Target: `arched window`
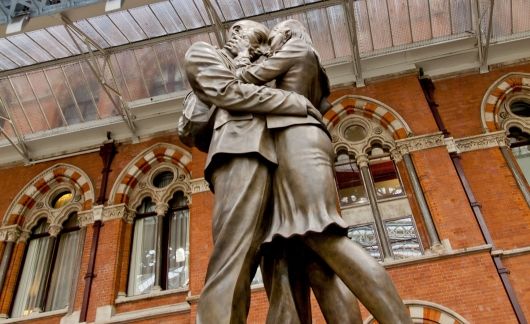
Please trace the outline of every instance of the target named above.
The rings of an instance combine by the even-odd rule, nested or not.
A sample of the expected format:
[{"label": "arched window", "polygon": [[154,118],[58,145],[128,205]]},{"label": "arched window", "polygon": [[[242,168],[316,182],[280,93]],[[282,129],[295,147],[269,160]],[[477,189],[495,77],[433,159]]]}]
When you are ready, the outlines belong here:
[{"label": "arched window", "polygon": [[[349,237],[364,247],[373,257],[381,259],[382,251],[382,244],[386,244],[392,256],[397,259],[421,255],[423,250],[405,191],[403,187],[401,178],[397,169],[389,154],[378,148],[374,148],[369,156],[366,172],[363,173],[355,158],[345,154],[338,155],[335,170],[340,204],[343,214],[350,225],[348,233]],[[380,233],[376,223],[378,217],[382,223],[385,233]],[[371,190],[376,194],[372,197],[368,194]],[[374,215],[374,210],[377,210],[378,215]]]},{"label": "arched window", "polygon": [[[188,243],[189,239],[188,234],[189,210],[187,204],[187,200],[182,191],[176,191],[169,202],[167,212],[162,215],[156,213],[156,204],[148,197],[143,199],[140,205],[137,209],[133,229],[132,247],[129,276],[128,295],[137,295],[149,293],[153,290],[162,290],[188,287],[188,260],[189,250]],[[163,182],[167,182],[168,177],[161,177]],[[156,177],[154,183],[158,188]]]},{"label": "arched window", "polygon": [[334,122],[331,131],[333,138],[333,143],[337,157],[335,164],[335,171],[339,203],[343,217],[349,226],[349,237],[363,247],[374,257],[380,260],[388,258],[400,259],[423,254],[423,248],[409,201],[401,175],[396,164],[399,156],[393,134],[376,120],[364,117],[362,111],[358,114],[348,113],[338,121]]},{"label": "arched window", "polygon": [[[73,212],[67,219],[58,233],[56,228],[50,227],[45,218],[41,219],[33,229],[27,247],[26,254],[12,310],[12,317],[26,316],[32,313],[62,309],[66,308],[70,303],[70,295],[75,282],[76,269],[79,259],[79,251],[80,229],[77,219],[77,213]],[[52,203],[52,208],[61,208],[68,199],[68,193],[59,195]]]}]

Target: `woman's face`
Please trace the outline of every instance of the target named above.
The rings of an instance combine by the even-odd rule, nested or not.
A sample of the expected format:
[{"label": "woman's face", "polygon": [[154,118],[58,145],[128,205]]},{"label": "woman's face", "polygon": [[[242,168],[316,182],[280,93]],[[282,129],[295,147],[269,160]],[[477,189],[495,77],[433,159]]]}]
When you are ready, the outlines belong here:
[{"label": "woman's face", "polygon": [[280,27],[275,27],[270,31],[269,36],[269,40],[268,40],[270,47],[270,52],[274,52],[281,48],[286,41],[286,30]]}]

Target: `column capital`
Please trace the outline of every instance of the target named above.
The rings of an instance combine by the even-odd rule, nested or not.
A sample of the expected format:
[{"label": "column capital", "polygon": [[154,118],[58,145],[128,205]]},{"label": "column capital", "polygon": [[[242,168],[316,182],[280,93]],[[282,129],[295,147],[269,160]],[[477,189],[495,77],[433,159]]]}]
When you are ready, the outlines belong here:
[{"label": "column capital", "polygon": [[360,167],[358,168],[367,167],[369,162],[368,155],[366,154],[360,154],[355,157],[356,159],[356,164]]},{"label": "column capital", "polygon": [[0,228],[0,241],[12,242],[16,242],[20,235],[22,231],[19,225],[9,225]]}]

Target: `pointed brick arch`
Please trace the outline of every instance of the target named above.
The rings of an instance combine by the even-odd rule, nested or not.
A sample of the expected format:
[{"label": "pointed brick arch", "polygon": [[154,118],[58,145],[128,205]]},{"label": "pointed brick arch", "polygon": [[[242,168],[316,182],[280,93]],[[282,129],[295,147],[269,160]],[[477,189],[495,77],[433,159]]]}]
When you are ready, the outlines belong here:
[{"label": "pointed brick arch", "polygon": [[502,129],[499,120],[499,116],[498,116],[500,107],[506,98],[508,94],[525,89],[530,91],[530,73],[508,73],[495,81],[486,92],[481,103],[481,117],[483,129],[489,132],[497,131]]},{"label": "pointed brick arch", "polygon": [[[418,300],[412,301],[404,301],[409,311],[411,317],[415,323],[419,323],[426,322],[424,323],[449,324],[469,324],[469,322],[460,315],[452,310],[448,308],[438,304],[426,301]],[[363,322],[366,324],[372,324],[379,323],[371,316]]]},{"label": "pointed brick arch", "polygon": [[148,172],[156,163],[168,162],[177,166],[189,174],[188,166],[191,161],[191,154],[187,151],[175,145],[164,143],[159,143],[145,150],[141,153],[127,165],[119,176],[111,192],[109,201],[116,205],[122,203],[129,204],[130,192],[135,189],[138,184],[140,177]]},{"label": "pointed brick arch", "polygon": [[401,116],[394,110],[385,104],[374,99],[362,96],[348,95],[340,98],[333,102],[332,107],[324,116],[324,122],[328,128],[330,130],[340,123],[341,120],[352,114],[359,115],[376,121],[384,128],[390,132],[395,140],[402,139],[410,136],[412,133],[409,127]]},{"label": "pointed brick arch", "polygon": [[25,215],[29,214],[41,198],[48,192],[63,183],[68,182],[78,188],[81,195],[82,210],[86,210],[91,209],[94,201],[94,189],[89,177],[79,168],[68,164],[57,164],[42,172],[37,176],[19,193],[10,206],[6,215],[3,220],[3,225],[9,225],[16,224],[21,225],[26,222]]}]

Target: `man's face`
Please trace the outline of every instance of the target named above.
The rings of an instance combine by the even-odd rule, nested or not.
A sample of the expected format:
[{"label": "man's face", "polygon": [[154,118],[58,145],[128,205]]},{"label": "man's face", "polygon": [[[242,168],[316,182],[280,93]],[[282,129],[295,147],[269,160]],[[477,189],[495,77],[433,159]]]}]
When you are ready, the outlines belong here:
[{"label": "man's face", "polygon": [[250,26],[240,25],[235,25],[230,29],[229,34],[229,38],[225,46],[226,49],[230,51],[232,55],[236,56],[244,49],[248,49],[251,59],[255,59],[259,53],[258,49],[264,45],[265,40],[261,38],[261,33],[257,29]]}]

